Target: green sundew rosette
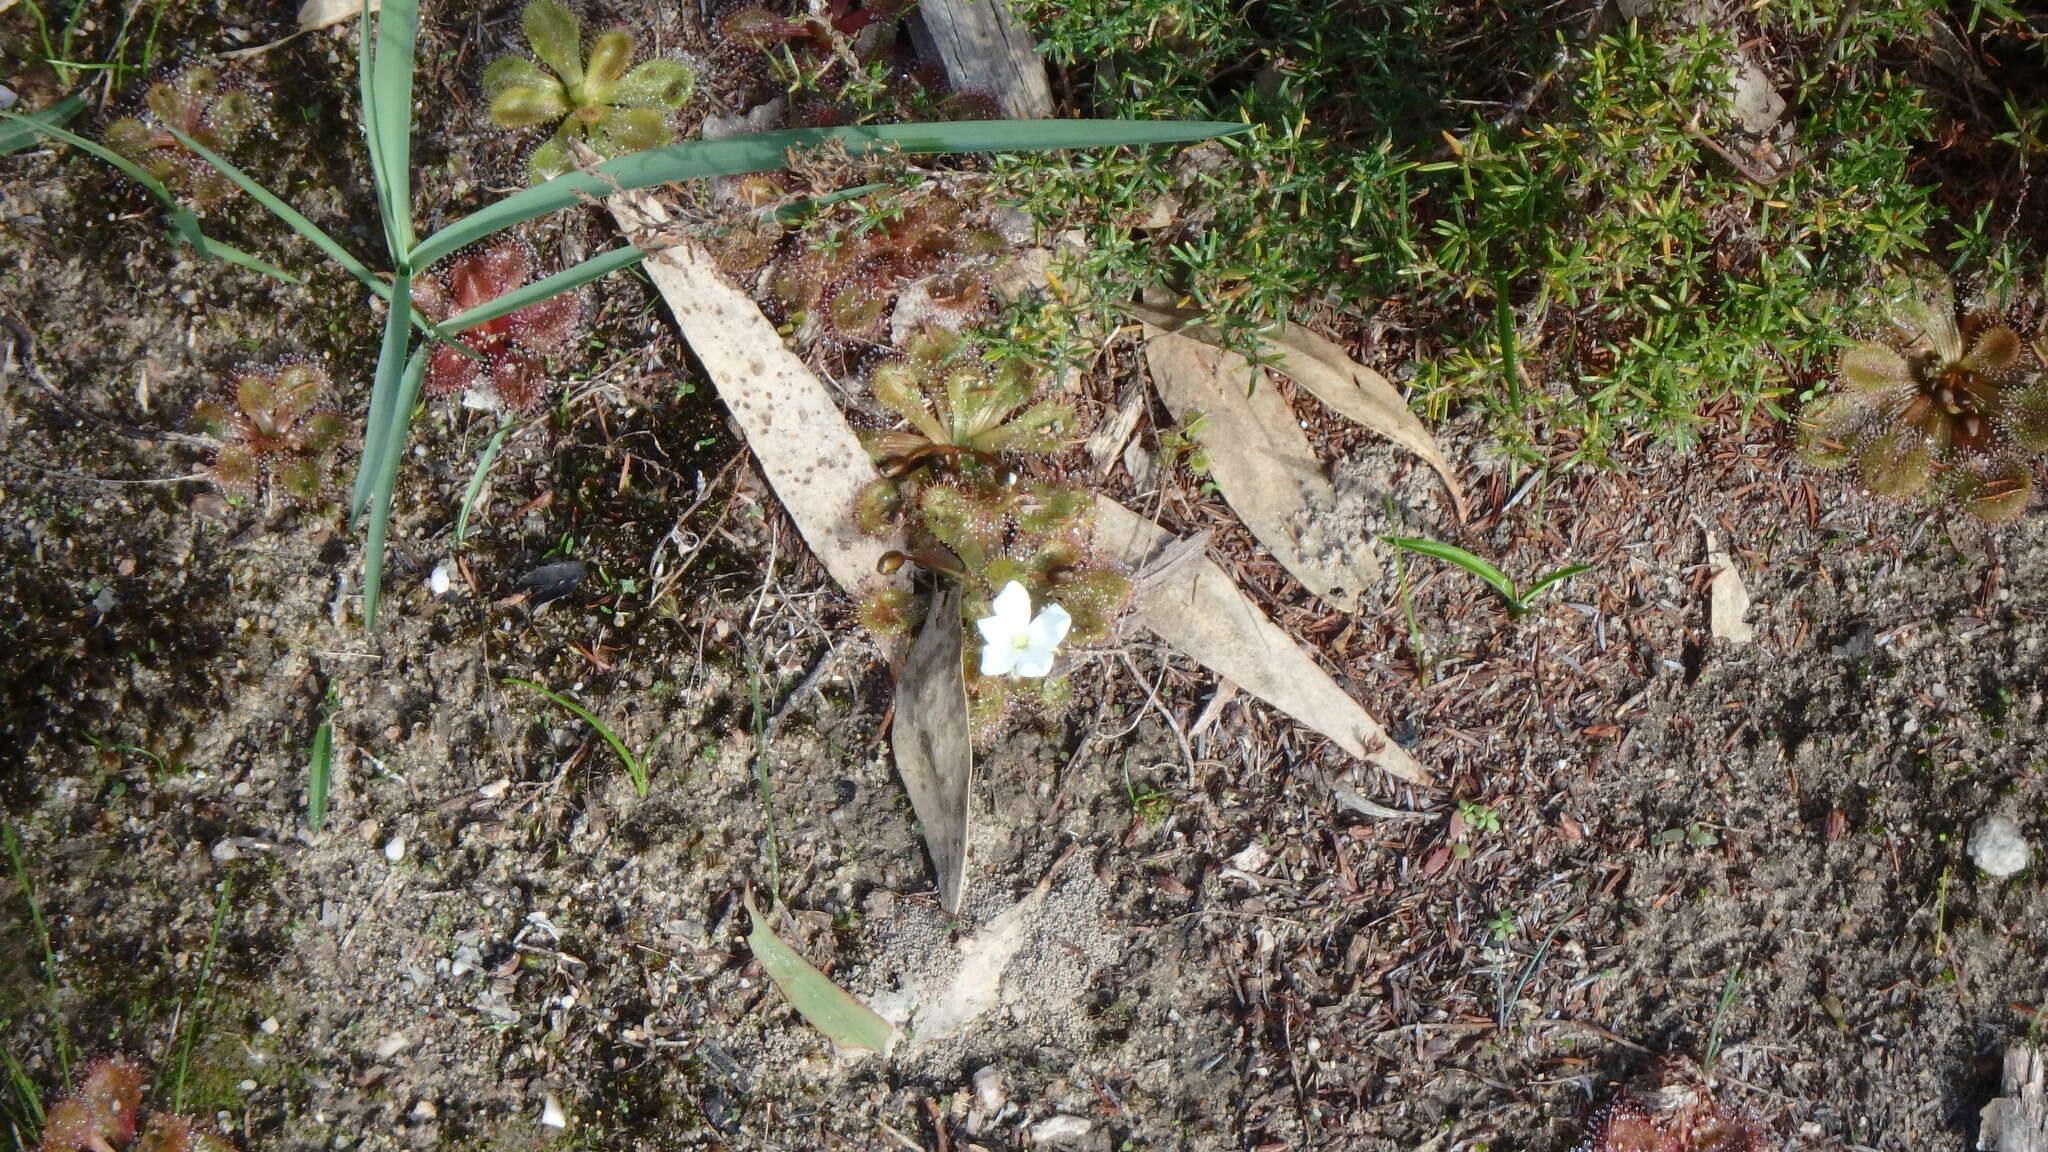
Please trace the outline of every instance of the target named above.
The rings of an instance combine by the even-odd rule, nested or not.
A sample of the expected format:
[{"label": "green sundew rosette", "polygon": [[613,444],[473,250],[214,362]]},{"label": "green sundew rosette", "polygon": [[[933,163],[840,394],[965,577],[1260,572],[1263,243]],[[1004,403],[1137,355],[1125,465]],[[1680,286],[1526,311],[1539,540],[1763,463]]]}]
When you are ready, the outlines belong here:
[{"label": "green sundew rosette", "polygon": [[528,179],[537,184],[571,170],[571,143],[581,141],[603,158],[670,145],[674,138],[667,116],[685,104],[694,90],[694,76],[688,67],[674,60],[653,59],[632,67],[633,41],[629,31],[619,27],[598,35],[584,55],[580,19],[556,0],[534,0],[522,13],[522,28],[538,63],[523,57],[504,57],[489,65],[482,79],[492,121],[504,128],[530,128],[556,124],[554,132],[528,157]]}]

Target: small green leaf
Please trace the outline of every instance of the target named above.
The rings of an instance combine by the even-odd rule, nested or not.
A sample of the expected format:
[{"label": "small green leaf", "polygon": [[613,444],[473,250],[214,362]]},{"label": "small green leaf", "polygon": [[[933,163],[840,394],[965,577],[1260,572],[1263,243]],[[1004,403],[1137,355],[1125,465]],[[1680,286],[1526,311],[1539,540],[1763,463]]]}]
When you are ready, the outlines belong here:
[{"label": "small green leaf", "polygon": [[626,74],[612,91],[607,102],[615,107],[649,107],[676,109],[686,103],[694,91],[695,77],[690,68],[678,61],[657,58],[642,63]]},{"label": "small green leaf", "polygon": [[332,749],[332,724],[324,720],[318,727],[309,754],[306,821],[309,831],[317,835],[324,825],[327,813],[331,773]]},{"label": "small green leaf", "polygon": [[589,54],[582,83],[582,94],[586,103],[593,105],[605,105],[615,103],[611,98],[614,89],[625,74],[633,53],[633,43],[630,33],[621,27],[604,32],[594,41]]},{"label": "small green leaf", "polygon": [[1390,546],[1448,562],[1481,579],[1498,592],[1513,606],[1519,607],[1520,602],[1512,582],[1499,569],[1472,553],[1459,547],[1432,540],[1387,536],[1381,539]]},{"label": "small green leaf", "polygon": [[544,87],[515,86],[503,88],[490,98],[488,117],[499,127],[515,129],[550,124],[566,115],[570,111],[559,86],[551,84]]},{"label": "small green leaf", "polygon": [[609,109],[598,122],[591,133],[593,147],[601,156],[616,156],[662,146],[674,138],[661,109],[649,107]]},{"label": "small green leaf", "polygon": [[527,58],[516,56],[507,56],[495,60],[487,67],[482,80],[484,93],[488,99],[495,99],[501,92],[514,88],[553,89],[561,91],[560,79]]},{"label": "small green leaf", "polygon": [[[83,93],[75,93],[46,108],[24,114],[26,120],[45,125],[61,126],[77,116],[87,106]],[[25,148],[34,142],[38,135],[36,128],[16,123],[0,124],[0,155],[5,155]]]},{"label": "small green leaf", "polygon": [[580,21],[573,11],[554,0],[532,0],[522,12],[522,28],[534,53],[566,83],[573,86],[583,81]]},{"label": "small green leaf", "polygon": [[[583,136],[581,123],[573,119],[566,119],[552,135],[532,152],[528,161],[529,179],[538,185],[568,173],[572,167],[567,142]],[[444,254],[436,251],[436,259]]]},{"label": "small green leaf", "polygon": [[853,998],[773,933],[749,891],[742,898],[753,924],[747,941],[762,969],[805,1020],[840,1048],[869,1050],[887,1055],[895,1039],[894,1027],[868,1007]]},{"label": "small green leaf", "polygon": [[1911,369],[1902,355],[1889,347],[1867,343],[1853,346],[1843,353],[1839,373],[1842,381],[1855,389],[1872,392],[1883,391],[1912,383]]}]

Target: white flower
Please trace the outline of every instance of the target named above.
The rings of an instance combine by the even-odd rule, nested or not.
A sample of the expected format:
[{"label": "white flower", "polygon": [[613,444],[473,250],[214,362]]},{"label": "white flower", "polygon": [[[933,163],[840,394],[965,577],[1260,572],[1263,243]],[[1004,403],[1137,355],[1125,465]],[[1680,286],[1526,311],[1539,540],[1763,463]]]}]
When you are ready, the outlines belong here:
[{"label": "white flower", "polygon": [[993,615],[976,621],[984,641],[979,670],[983,676],[1009,675],[1020,678],[1042,678],[1051,671],[1057,646],[1068,634],[1072,622],[1068,611],[1056,604],[1047,604],[1036,616],[1032,616],[1029,593],[1021,583],[1012,580],[1003,587],[993,601]]}]

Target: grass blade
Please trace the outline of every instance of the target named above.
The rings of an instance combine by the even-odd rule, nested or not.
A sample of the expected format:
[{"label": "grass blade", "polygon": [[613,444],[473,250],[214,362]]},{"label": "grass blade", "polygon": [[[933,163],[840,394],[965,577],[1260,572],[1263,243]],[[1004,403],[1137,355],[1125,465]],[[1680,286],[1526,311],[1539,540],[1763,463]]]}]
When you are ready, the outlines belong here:
[{"label": "grass blade", "polygon": [[1232,135],[1249,130],[1245,124],[1218,122],[1086,120],[1035,120],[1031,121],[983,121],[789,130],[708,141],[693,141],[624,155],[600,164],[591,173],[569,173],[499,201],[453,223],[420,242],[414,254],[415,266],[425,266],[463,247],[515,225],[594,198],[668,182],[773,170],[786,166],[788,152],[837,142],[853,155],[893,149],[908,155],[1042,150],[1175,143]]},{"label": "grass blade", "polygon": [[1525,606],[1540,593],[1572,576],[1590,570],[1590,565],[1578,564],[1564,567],[1541,578],[1524,591],[1521,600]]},{"label": "grass blade", "polygon": [[887,1054],[895,1037],[894,1027],[871,1009],[857,1001],[773,933],[748,890],[742,898],[753,924],[747,942],[761,968],[806,1021],[841,1048],[862,1049]]},{"label": "grass blade", "polygon": [[509,677],[505,682],[532,690],[579,717],[591,726],[612,748],[626,767],[636,793],[641,798],[647,797],[649,788],[646,762],[633,755],[623,741],[593,713],[572,698],[554,692],[533,682]]},{"label": "grass blade", "polygon": [[30,920],[42,952],[44,983],[52,1035],[52,1045],[61,1074],[68,1080],[72,1063],[70,1050],[57,1011],[57,964],[47,924],[35,896],[22,852],[19,836],[13,824],[0,825],[0,839],[4,845],[30,915]]},{"label": "grass blade", "polygon": [[362,456],[358,466],[351,497],[349,519],[352,525],[369,501],[375,477],[380,474],[383,454],[392,445],[390,425],[395,411],[393,407],[406,363],[411,317],[409,277],[401,274],[394,283],[376,369],[364,436]]},{"label": "grass blade", "polygon": [[386,0],[376,20],[376,42],[370,80],[376,93],[371,128],[378,136],[385,167],[376,180],[387,229],[396,243],[395,259],[409,252],[414,242],[411,199],[410,146],[415,59],[418,33],[418,0]]},{"label": "grass blade", "polygon": [[1519,608],[1521,603],[1513,584],[1499,569],[1472,553],[1456,546],[1426,539],[1386,536],[1381,539],[1390,546],[1403,549],[1450,563],[1483,580],[1503,596],[1512,607]]},{"label": "grass blade", "polygon": [[166,226],[178,239],[203,255],[295,285],[300,284],[300,279],[248,253],[207,236],[200,227],[197,216],[181,205],[173,194],[160,182],[127,158],[96,142],[47,123],[43,123],[12,112],[0,111],[0,120],[13,125],[26,125],[30,131],[62,142],[108,163],[142,186],[166,208]]},{"label": "grass blade", "polygon": [[806,198],[777,208],[773,213],[773,219],[780,223],[791,223],[808,214],[837,203],[885,190],[893,186],[885,183],[869,183],[814,197]]},{"label": "grass blade", "polygon": [[397,383],[387,414],[380,454],[369,482],[368,501],[369,521],[363,581],[363,605],[365,629],[374,629],[381,595],[381,584],[386,540],[398,469],[411,418],[432,345],[422,344],[414,351]]},{"label": "grass blade", "polygon": [[414,240],[411,220],[410,141],[413,74],[418,28],[417,0],[396,0],[375,9],[365,0],[359,26],[359,79],[364,128],[386,241],[393,263],[403,265]]},{"label": "grass blade", "polygon": [[253,199],[314,245],[351,275],[376,291],[385,288],[383,282],[328,234],[286,202],[264,188],[236,166],[174,126],[166,125],[167,129],[188,149],[227,178]]},{"label": "grass blade", "polygon": [[[84,93],[75,93],[48,107],[30,113],[20,114],[23,120],[46,126],[60,126],[70,121],[87,106]],[[39,136],[37,128],[19,123],[0,125],[0,155],[6,155],[29,147]]]},{"label": "grass blade", "polygon": [[459,511],[453,534],[452,547],[460,549],[465,539],[470,516],[491,470],[515,424],[513,418],[507,413],[491,437],[479,459],[466,490],[464,499]]},{"label": "grass blade", "polygon": [[628,245],[585,260],[569,268],[495,298],[477,307],[458,314],[436,326],[432,334],[438,338],[445,338],[509,314],[523,308],[570,291],[619,269],[635,264],[650,254],[650,250]]},{"label": "grass blade", "polygon": [[317,835],[324,825],[327,813],[328,796],[331,779],[332,745],[332,722],[323,720],[316,730],[309,756],[306,821],[309,830]]}]

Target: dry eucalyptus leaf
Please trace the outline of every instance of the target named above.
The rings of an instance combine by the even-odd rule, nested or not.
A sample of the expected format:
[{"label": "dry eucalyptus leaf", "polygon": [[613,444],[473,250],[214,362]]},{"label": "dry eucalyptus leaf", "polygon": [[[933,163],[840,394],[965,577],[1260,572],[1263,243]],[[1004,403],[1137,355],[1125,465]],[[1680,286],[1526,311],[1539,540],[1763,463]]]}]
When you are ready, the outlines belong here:
[{"label": "dry eucalyptus leaf", "polygon": [[[1134,580],[1135,619],[1165,642],[1332,741],[1345,752],[1408,782],[1427,785],[1429,777],[1420,765],[1290,637],[1263,615],[1220,567],[1204,556],[1181,560],[1148,581]],[[1172,548],[1177,539],[1109,498],[1097,496],[1095,542],[1097,556],[1134,570],[1144,570],[1153,557]]]},{"label": "dry eucalyptus leaf", "polygon": [[804,1019],[841,1049],[865,1050],[887,1055],[895,1039],[895,1027],[840,988],[775,934],[748,891],[742,898],[753,924],[747,942],[758,964]]},{"label": "dry eucalyptus leaf", "polygon": [[[305,0],[298,11],[297,24],[300,32],[309,32],[323,29],[359,16],[363,10],[361,0]],[[370,0],[369,8],[372,13],[381,11],[378,0]]]},{"label": "dry eucalyptus leaf", "polygon": [[896,711],[891,733],[891,744],[898,771],[909,795],[937,874],[941,905],[949,912],[957,912],[964,889],[973,765],[962,659],[961,595],[956,585],[948,584],[934,595],[924,624],[903,665],[896,687]]},{"label": "dry eucalyptus leaf", "polygon": [[1711,635],[1737,643],[1748,643],[1754,639],[1755,629],[1745,619],[1752,602],[1731,555],[1722,550],[1714,534],[1708,531],[1706,538],[1709,566],[1713,573],[1709,590],[1709,616]]},{"label": "dry eucalyptus leaf", "polygon": [[1335,508],[1337,497],[1289,404],[1274,388],[1259,386],[1259,371],[1241,356],[1180,335],[1148,327],[1145,353],[1154,387],[1176,419],[1186,423],[1199,413],[1205,421],[1201,444],[1209,459],[1209,473],[1226,501],[1257,538],[1305,588],[1344,612],[1356,611],[1360,591],[1378,580],[1381,569],[1370,535],[1349,535],[1336,548],[1305,547],[1300,527]]},{"label": "dry eucalyptus leaf", "polygon": [[[1439,473],[1448,489],[1460,521],[1469,519],[1468,504],[1454,473],[1427,429],[1412,413],[1398,391],[1382,374],[1351,359],[1339,345],[1297,325],[1283,324],[1264,341],[1276,359],[1270,367],[1289,376],[1329,408],[1415,453]],[[1128,303],[1125,310],[1144,322],[1213,345],[1221,345],[1221,335],[1213,327],[1193,322],[1199,312]]]},{"label": "dry eucalyptus leaf", "polygon": [[749,296],[724,278],[705,249],[687,236],[664,232],[673,222],[667,210],[652,193],[637,191],[612,195],[605,201],[624,234],[635,243],[670,245],[647,258],[642,266],[671,309],[677,324],[745,436],[761,470],[806,541],[836,582],[855,597],[892,587],[908,590],[908,575],[881,576],[876,568],[885,552],[904,547],[901,536],[878,540],[861,533],[851,517],[858,492],[879,475],[828,390],[791,349]]}]

